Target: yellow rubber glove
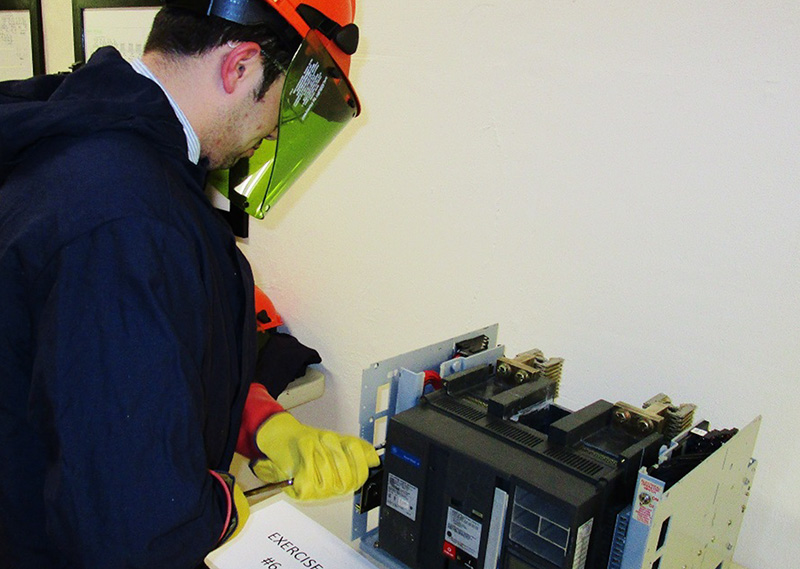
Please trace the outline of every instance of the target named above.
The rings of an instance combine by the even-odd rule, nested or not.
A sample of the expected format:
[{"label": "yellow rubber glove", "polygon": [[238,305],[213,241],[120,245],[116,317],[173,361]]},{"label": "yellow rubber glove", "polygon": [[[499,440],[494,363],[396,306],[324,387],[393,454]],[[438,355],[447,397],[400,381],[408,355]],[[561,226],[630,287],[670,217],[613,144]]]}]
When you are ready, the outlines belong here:
[{"label": "yellow rubber glove", "polygon": [[250,509],[249,504],[240,486],[236,483],[235,479],[229,472],[213,471],[209,471],[216,480],[222,484],[228,497],[227,505],[229,509],[227,513],[227,524],[222,533],[219,539],[219,544],[225,543],[237,535],[241,532],[249,516]]},{"label": "yellow rubber glove", "polygon": [[303,425],[288,413],[282,412],[271,417],[256,431],[256,445],[268,458],[251,462],[251,469],[262,480],[268,483],[278,482],[292,478],[295,482],[283,490],[289,495],[300,500],[321,499],[354,492],[366,482],[369,468],[378,466],[381,462],[372,444],[357,437],[344,435]]},{"label": "yellow rubber glove", "polygon": [[237,517],[237,525],[234,531],[228,539],[232,539],[238,535],[242,530],[249,516],[250,509],[249,504],[241,488],[238,484],[234,484],[232,494]]}]

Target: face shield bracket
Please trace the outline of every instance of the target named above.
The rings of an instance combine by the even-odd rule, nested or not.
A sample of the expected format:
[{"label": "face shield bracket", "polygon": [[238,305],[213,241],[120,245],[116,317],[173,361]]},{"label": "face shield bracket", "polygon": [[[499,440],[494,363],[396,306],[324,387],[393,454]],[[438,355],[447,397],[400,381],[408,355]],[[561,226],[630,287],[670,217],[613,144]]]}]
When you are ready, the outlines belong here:
[{"label": "face shield bracket", "polygon": [[296,10],[297,14],[301,16],[311,29],[315,29],[331,40],[347,55],[352,55],[356,52],[359,40],[359,30],[356,24],[352,23],[342,26],[333,20],[329,18],[322,12],[306,4],[300,4]]}]

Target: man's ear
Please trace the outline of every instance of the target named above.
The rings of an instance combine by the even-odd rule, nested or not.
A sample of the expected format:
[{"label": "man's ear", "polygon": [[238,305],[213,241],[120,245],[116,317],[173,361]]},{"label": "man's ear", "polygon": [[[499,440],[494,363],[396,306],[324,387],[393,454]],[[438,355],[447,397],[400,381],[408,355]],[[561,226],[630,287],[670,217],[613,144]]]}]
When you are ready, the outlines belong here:
[{"label": "man's ear", "polygon": [[221,72],[222,83],[226,93],[230,94],[243,82],[247,84],[252,81],[252,74],[257,73],[260,77],[263,72],[260,57],[261,48],[257,43],[253,42],[234,43],[230,42],[222,48],[231,50],[222,57]]}]

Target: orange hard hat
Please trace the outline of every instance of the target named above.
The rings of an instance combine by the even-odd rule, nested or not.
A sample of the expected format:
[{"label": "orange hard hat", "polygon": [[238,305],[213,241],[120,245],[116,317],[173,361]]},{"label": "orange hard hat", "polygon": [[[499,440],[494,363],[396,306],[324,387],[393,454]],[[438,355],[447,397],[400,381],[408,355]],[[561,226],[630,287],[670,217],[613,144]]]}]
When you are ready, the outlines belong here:
[{"label": "orange hard hat", "polygon": [[271,6],[304,38],[311,29],[317,29],[324,37],[323,43],[330,54],[345,75],[349,75],[351,54],[354,54],[358,45],[359,31],[354,22],[355,8],[355,0],[263,0]]},{"label": "orange hard hat", "polygon": [[256,322],[258,332],[265,332],[273,328],[283,325],[283,321],[279,313],[278,313],[269,297],[257,286],[255,286],[255,300]]},{"label": "orange hard hat", "polygon": [[[359,38],[359,29],[354,22],[355,8],[355,0],[199,0],[204,3],[208,1],[206,13],[245,25],[266,24],[275,28],[275,12],[279,15],[281,20],[294,30],[302,41],[313,29],[320,34],[323,47],[339,67],[350,90],[355,98],[357,115],[360,111],[360,105],[354,89],[349,79],[350,59],[357,49]],[[175,4],[190,3],[198,0],[172,0]]]}]

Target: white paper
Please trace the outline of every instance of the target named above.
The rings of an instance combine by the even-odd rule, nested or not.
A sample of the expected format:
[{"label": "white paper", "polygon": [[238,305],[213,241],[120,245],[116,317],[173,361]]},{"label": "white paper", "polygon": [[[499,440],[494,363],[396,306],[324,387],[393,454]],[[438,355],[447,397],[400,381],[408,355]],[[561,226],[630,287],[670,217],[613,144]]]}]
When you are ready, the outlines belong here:
[{"label": "white paper", "polygon": [[273,502],[262,502],[251,509],[250,516],[241,533],[228,543],[210,553],[206,558],[206,564],[213,569],[375,569],[374,565],[347,544],[343,542],[326,529],[284,500]]},{"label": "white paper", "polygon": [[0,15],[0,80],[24,79],[33,76],[33,59],[30,12],[26,10],[1,10]]},{"label": "white paper", "polygon": [[141,55],[155,15],[158,11],[159,7],[133,7],[131,8],[108,8],[84,9],[83,13],[84,35],[84,51],[87,61],[98,48],[110,45],[115,47],[127,61],[138,59]]}]

